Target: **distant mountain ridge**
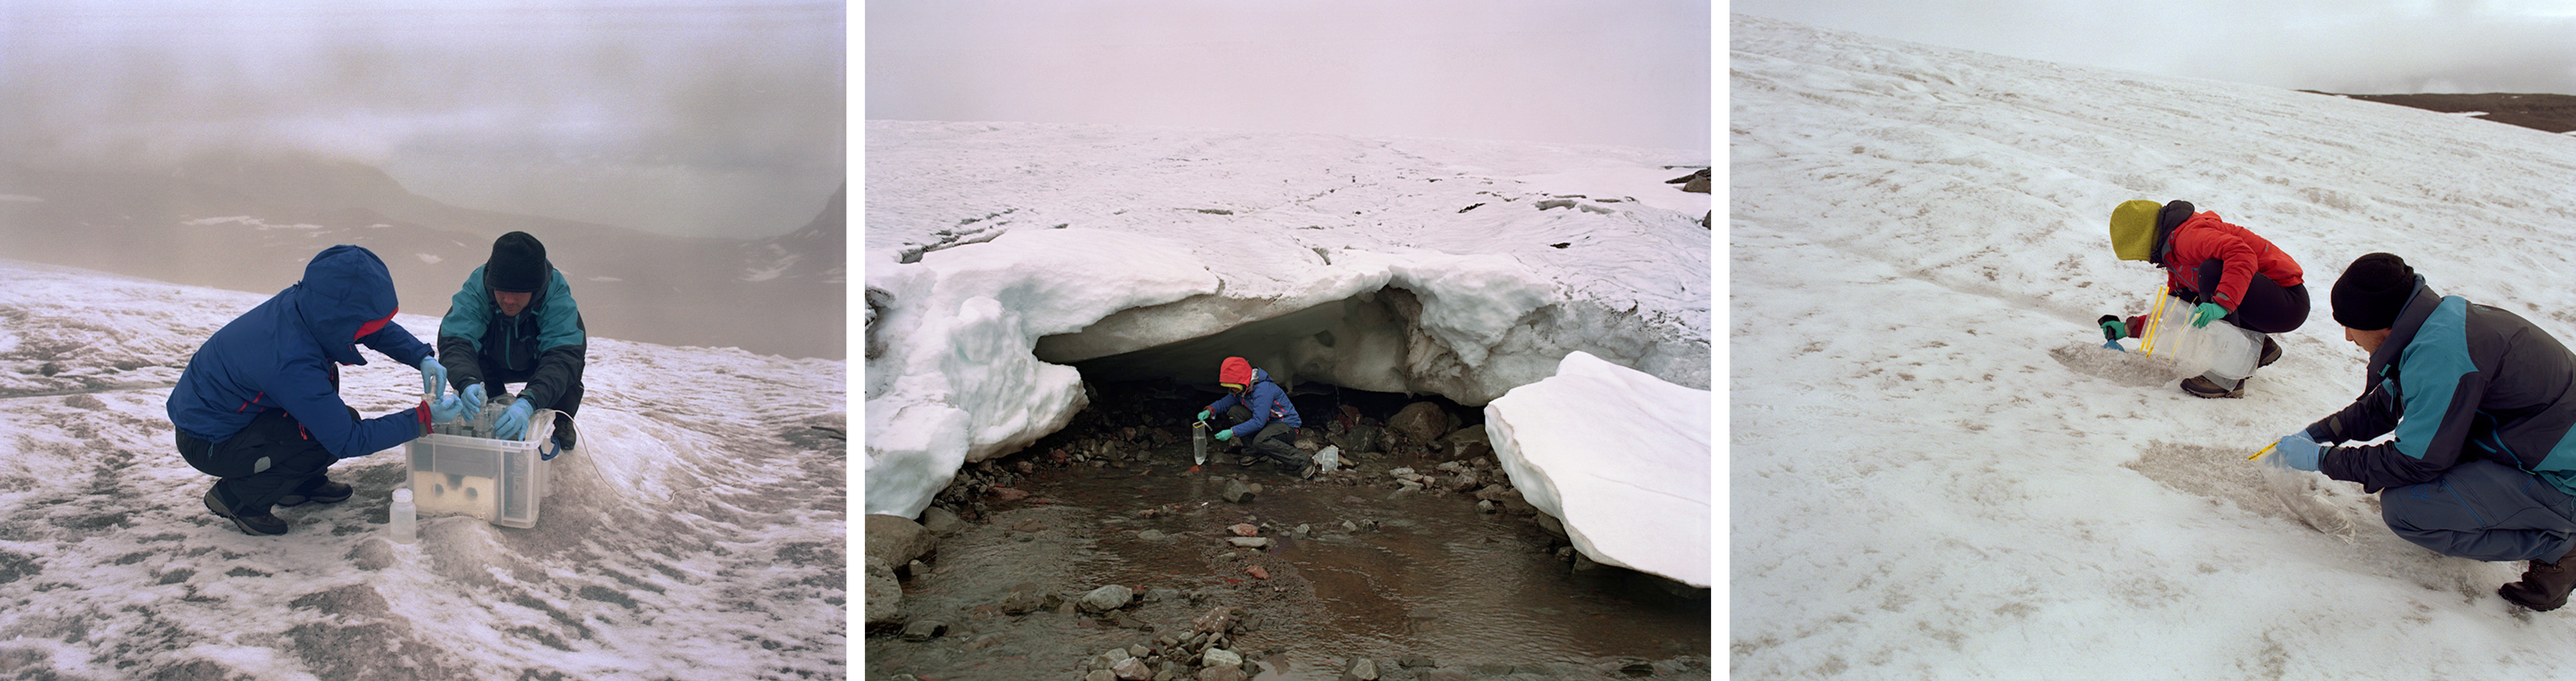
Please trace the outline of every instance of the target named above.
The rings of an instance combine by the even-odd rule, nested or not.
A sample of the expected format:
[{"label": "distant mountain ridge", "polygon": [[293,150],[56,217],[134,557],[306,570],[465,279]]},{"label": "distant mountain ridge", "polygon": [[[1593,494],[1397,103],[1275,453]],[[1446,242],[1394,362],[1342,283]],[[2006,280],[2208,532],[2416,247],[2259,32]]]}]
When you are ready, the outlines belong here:
[{"label": "distant mountain ridge", "polygon": [[750,240],[671,236],[590,223],[457,207],[411,193],[378,168],[354,162],[295,155],[205,157],[162,170],[71,170],[0,164],[0,254],[186,284],[271,293],[300,278],[302,261],[332,243],[366,246],[388,262],[407,313],[442,315],[467,274],[487,258],[492,239],[509,231],[527,231],[546,243],[550,258],[567,276],[593,335],[672,345],[729,346],[794,357],[842,358],[846,225],[844,190],[827,199],[814,220],[787,235]]},{"label": "distant mountain ridge", "polygon": [[2421,94],[2386,94],[2372,95],[2327,93],[2310,90],[2302,91],[2449,113],[2485,112],[2475,118],[2556,133],[2576,132],[2576,95],[2537,93]]}]

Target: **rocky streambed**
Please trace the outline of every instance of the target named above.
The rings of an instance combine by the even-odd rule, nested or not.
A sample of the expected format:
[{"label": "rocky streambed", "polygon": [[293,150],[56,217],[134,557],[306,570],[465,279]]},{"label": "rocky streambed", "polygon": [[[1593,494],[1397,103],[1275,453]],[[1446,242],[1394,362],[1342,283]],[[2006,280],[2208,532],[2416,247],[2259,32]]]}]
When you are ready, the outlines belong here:
[{"label": "rocky streambed", "polygon": [[1351,468],[1305,477],[1264,464],[1242,466],[1221,446],[1208,465],[1194,471],[1186,417],[1209,397],[1165,384],[1104,385],[1075,423],[1022,452],[968,467],[920,519],[867,516],[866,679],[975,679],[1155,680],[1190,679],[1483,679],[1710,678],[1710,591],[1592,562],[1571,549],[1560,526],[1524,502],[1498,469],[1472,409],[1345,392],[1297,397],[1310,450],[1333,445]]}]

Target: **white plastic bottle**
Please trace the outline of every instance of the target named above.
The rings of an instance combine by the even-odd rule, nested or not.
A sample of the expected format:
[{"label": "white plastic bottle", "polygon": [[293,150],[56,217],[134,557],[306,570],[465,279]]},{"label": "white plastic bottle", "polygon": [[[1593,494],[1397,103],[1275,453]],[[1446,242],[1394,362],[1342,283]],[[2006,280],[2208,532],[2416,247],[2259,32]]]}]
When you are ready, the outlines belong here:
[{"label": "white plastic bottle", "polygon": [[407,544],[413,543],[417,540],[416,512],[411,489],[395,489],[393,493],[389,514],[389,531],[393,542]]}]

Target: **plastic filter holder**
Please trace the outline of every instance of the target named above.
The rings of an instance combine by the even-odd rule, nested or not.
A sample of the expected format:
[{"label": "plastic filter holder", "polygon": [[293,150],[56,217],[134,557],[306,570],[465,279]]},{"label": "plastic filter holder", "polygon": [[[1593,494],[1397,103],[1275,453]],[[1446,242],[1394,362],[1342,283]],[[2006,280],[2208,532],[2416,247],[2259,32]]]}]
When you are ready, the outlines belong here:
[{"label": "plastic filter holder", "polygon": [[1192,423],[1194,464],[1203,465],[1207,462],[1208,426],[1204,421]]},{"label": "plastic filter holder", "polygon": [[395,489],[392,494],[392,500],[389,512],[388,530],[391,540],[397,543],[407,544],[414,543],[417,539],[417,510],[413,500],[412,490],[406,489]]},{"label": "plastic filter holder", "polygon": [[2261,334],[2221,321],[2213,321],[2202,327],[2192,327],[2189,322],[2192,307],[2175,300],[2165,300],[2161,289],[2158,296],[2162,303],[2152,312],[2148,321],[2147,341],[2140,350],[2149,356],[2170,358],[2175,362],[2177,375],[2186,376],[2210,374],[2225,378],[2240,379],[2249,376],[2256,367],[2261,345]]},{"label": "plastic filter holder", "polygon": [[[434,425],[434,432],[408,443],[410,491],[414,493],[419,513],[431,515],[471,515],[500,526],[530,529],[537,522],[541,500],[548,494],[548,463],[540,459],[539,446],[551,436],[555,411],[537,409],[522,440],[503,440],[479,435],[488,432],[488,418],[478,423],[460,421]],[[494,415],[495,409],[485,409],[486,417]]]}]

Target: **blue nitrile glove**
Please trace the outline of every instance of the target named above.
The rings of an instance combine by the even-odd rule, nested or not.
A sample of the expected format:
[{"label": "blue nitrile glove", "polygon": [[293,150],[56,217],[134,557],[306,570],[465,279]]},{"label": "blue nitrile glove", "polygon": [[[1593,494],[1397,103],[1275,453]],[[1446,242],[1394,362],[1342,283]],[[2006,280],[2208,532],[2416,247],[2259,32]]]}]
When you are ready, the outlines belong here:
[{"label": "blue nitrile glove", "polygon": [[463,403],[457,396],[450,394],[442,394],[430,403],[432,421],[442,423],[454,421],[463,409]]},{"label": "blue nitrile glove", "polygon": [[424,384],[423,395],[438,395],[444,392],[447,385],[447,372],[434,355],[423,359],[418,366],[422,373]]},{"label": "blue nitrile glove", "polygon": [[1214,436],[1216,440],[1221,441],[1229,440],[1232,436],[1232,429],[1223,429],[1216,432]]},{"label": "blue nitrile glove", "polygon": [[2205,327],[2209,322],[2223,318],[2227,314],[2224,308],[2213,302],[2204,302],[2198,306],[2190,320],[2192,326],[2196,328]]},{"label": "blue nitrile glove", "polygon": [[2305,471],[2314,472],[2319,470],[2319,459],[2325,447],[2308,436],[2304,430],[2281,438],[2276,442],[2271,459],[2271,465]]},{"label": "blue nitrile glove", "polygon": [[462,392],[463,411],[462,416],[469,419],[479,419],[488,400],[485,387],[479,382],[466,387]]},{"label": "blue nitrile glove", "polygon": [[1198,412],[1195,420],[1200,421],[1206,421],[1212,417],[1212,412],[1208,410],[1203,410]]},{"label": "blue nitrile glove", "polygon": [[520,398],[494,421],[494,433],[498,438],[508,440],[517,440],[523,437],[534,409],[533,404],[525,398]]}]

